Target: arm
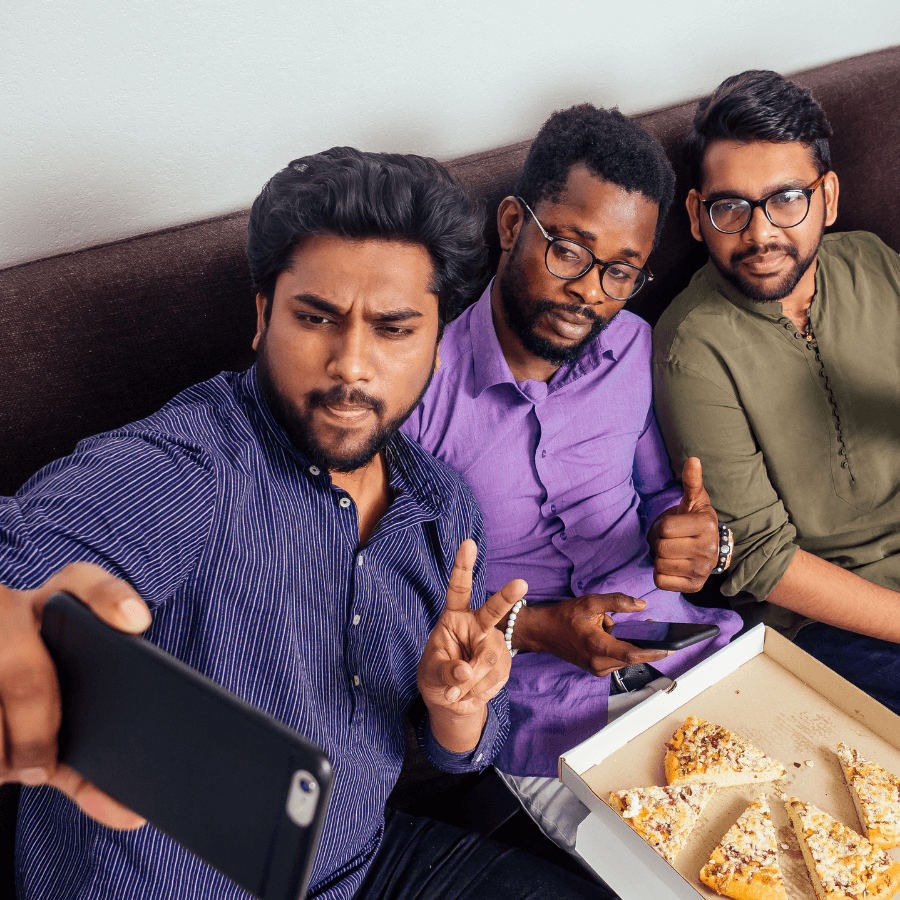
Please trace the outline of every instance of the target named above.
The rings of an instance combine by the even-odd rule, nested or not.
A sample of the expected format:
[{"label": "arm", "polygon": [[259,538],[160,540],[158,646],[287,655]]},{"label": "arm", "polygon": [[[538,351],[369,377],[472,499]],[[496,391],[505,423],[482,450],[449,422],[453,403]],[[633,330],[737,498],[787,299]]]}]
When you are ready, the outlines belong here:
[{"label": "arm", "polygon": [[900,593],[874,584],[830,562],[798,549],[784,575],[767,598],[771,602],[821,622],[847,630],[890,641],[900,642]]}]

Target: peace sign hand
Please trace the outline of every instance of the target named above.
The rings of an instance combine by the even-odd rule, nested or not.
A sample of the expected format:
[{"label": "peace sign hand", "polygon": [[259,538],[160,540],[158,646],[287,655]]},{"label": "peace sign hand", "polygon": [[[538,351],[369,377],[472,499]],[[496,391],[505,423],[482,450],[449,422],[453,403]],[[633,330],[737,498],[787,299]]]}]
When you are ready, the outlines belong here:
[{"label": "peace sign hand", "polygon": [[505,685],[509,676],[511,661],[503,635],[495,626],[527,592],[527,584],[520,579],[513,580],[475,611],[470,605],[474,566],[478,548],[473,540],[465,540],[459,548],[449,582],[445,608],[427,642],[418,669],[418,688],[429,711],[432,733],[441,745],[454,752],[467,752],[477,746],[487,715],[487,704]]}]

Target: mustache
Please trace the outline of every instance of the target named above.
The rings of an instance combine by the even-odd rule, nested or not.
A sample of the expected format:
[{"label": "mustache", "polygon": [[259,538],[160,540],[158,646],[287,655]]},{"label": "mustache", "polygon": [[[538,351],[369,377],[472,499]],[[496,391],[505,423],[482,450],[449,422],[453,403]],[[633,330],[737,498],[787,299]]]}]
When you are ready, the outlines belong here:
[{"label": "mustache", "polygon": [[732,263],[739,262],[749,258],[762,255],[768,252],[779,252],[791,257],[795,261],[799,259],[799,252],[797,248],[790,244],[780,244],[776,242],[771,242],[765,245],[753,245],[744,250],[733,252],[731,259]]},{"label": "mustache", "polygon": [[562,304],[551,301],[547,299],[537,301],[536,310],[538,314],[546,312],[560,311],[579,316],[592,322],[596,322],[600,316],[590,307],[577,304]]},{"label": "mustache", "polygon": [[344,404],[352,406],[359,406],[368,407],[378,414],[383,414],[385,407],[385,402],[357,387],[349,388],[340,385],[336,385],[327,391],[311,391],[307,396],[307,402],[310,408],[321,406],[339,405]]}]

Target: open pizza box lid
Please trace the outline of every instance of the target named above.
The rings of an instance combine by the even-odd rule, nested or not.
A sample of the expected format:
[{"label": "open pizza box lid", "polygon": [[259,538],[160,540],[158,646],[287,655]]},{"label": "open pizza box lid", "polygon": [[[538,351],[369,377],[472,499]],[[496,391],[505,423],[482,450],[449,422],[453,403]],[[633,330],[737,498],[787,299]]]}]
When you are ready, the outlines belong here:
[{"label": "open pizza box lid", "polygon": [[[759,625],[678,678],[673,688],[652,695],[559,759],[560,778],[592,812],[579,828],[575,850],[623,900],[661,900],[720,896],[699,882],[698,873],[730,826],[762,790],[767,793],[779,844],[778,855],[790,900],[812,900],[815,895],[779,792],[810,802],[861,834],[862,830],[835,751],[841,741],[872,761],[900,776],[900,718],[771,629]],[[780,782],[718,789],[672,867],[604,802],[611,792],[641,786],[666,784],[663,767],[665,745],[689,714],[729,728],[781,763],[788,772]],[[900,848],[887,852],[900,860]]]}]

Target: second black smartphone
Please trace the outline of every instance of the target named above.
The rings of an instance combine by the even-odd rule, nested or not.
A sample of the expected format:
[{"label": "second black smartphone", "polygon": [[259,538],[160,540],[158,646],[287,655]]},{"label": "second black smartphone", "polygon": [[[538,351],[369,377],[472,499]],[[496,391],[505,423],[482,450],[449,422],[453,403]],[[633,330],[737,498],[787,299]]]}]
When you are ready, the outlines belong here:
[{"label": "second black smartphone", "polygon": [[641,648],[674,651],[717,636],[720,632],[719,627],[712,623],[678,623],[643,620],[630,620],[615,623],[611,631],[612,637],[632,644]]}]

